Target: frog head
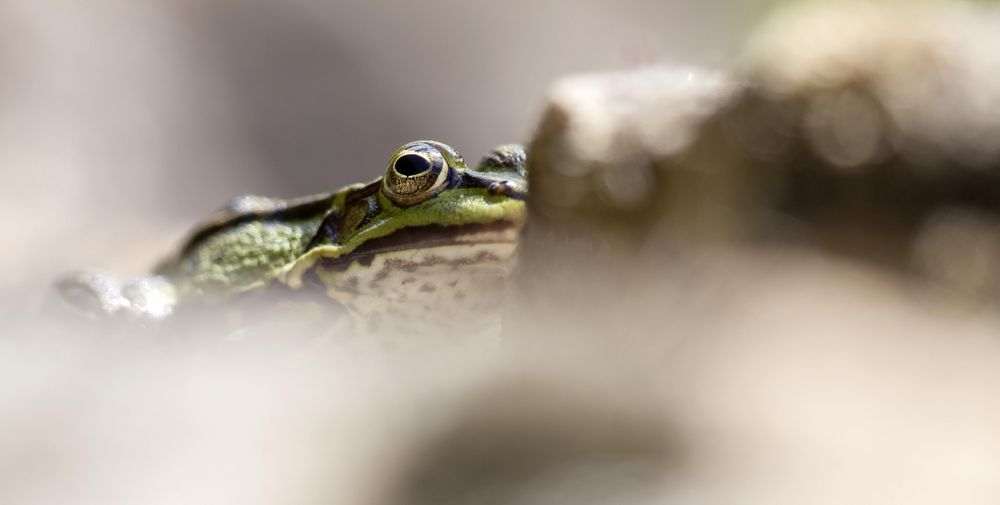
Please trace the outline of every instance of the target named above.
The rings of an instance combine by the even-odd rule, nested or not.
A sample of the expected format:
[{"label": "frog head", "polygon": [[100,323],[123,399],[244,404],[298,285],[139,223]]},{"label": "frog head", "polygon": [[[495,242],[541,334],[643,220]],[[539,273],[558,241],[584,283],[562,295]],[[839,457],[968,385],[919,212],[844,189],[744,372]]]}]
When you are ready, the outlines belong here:
[{"label": "frog head", "polygon": [[422,321],[432,321],[435,327],[447,326],[448,321],[465,324],[457,314],[464,313],[486,324],[502,302],[505,278],[525,216],[525,151],[516,145],[501,146],[488,153],[474,169],[468,167],[460,154],[448,145],[433,141],[413,141],[394,151],[384,175],[369,184],[352,186],[339,193],[331,211],[302,255],[278,277],[294,289],[308,283],[323,285],[327,293],[365,321],[392,319],[404,322],[410,331]]}]

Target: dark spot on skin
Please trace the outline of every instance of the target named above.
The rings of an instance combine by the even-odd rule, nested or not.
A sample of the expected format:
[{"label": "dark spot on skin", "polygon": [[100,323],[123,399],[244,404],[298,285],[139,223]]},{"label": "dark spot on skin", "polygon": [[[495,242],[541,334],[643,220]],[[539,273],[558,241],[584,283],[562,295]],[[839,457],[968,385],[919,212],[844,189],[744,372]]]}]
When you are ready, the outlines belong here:
[{"label": "dark spot on skin", "polygon": [[416,282],[416,279],[412,277],[408,277],[404,279],[403,279],[401,283],[401,284],[405,285],[406,284],[410,284]]},{"label": "dark spot on skin", "polygon": [[[419,268],[440,265],[450,265],[457,270],[460,267],[489,262],[500,262],[500,258],[494,254],[488,251],[481,251],[471,258],[448,259],[438,256],[431,256],[424,260],[418,262],[399,259],[390,259],[385,262],[386,269],[390,270],[400,270],[410,273],[416,272]],[[384,278],[388,273],[383,274],[381,270],[375,279]]]},{"label": "dark spot on skin", "polygon": [[370,287],[373,287],[379,283],[387,278],[392,269],[387,266],[383,268],[375,275],[370,283]]},{"label": "dark spot on skin", "polygon": [[454,294],[453,298],[458,301],[464,300],[466,298],[466,294],[462,291],[458,291]]},{"label": "dark spot on skin", "polygon": [[353,276],[348,278],[344,281],[344,285],[341,289],[346,292],[354,294],[359,294],[359,277]]},{"label": "dark spot on skin", "polygon": [[481,251],[471,258],[449,259],[439,256],[431,256],[419,262],[399,259],[389,259],[385,261],[384,268],[375,275],[368,286],[373,289],[382,281],[386,279],[392,271],[397,271],[401,270],[408,273],[415,273],[419,268],[442,265],[449,265],[456,270],[464,266],[475,265],[490,262],[497,263],[502,262],[500,258],[494,254],[488,251]]},{"label": "dark spot on skin", "polygon": [[[320,278],[316,269],[309,269],[304,273],[302,278],[303,286],[321,290],[325,290],[325,285]],[[284,286],[284,284],[278,283],[278,285]]]},{"label": "dark spot on skin", "polygon": [[430,293],[434,292],[438,288],[428,283],[424,283],[419,289],[420,292],[426,293]]},{"label": "dark spot on skin", "polygon": [[457,278],[447,283],[448,287],[452,287],[453,288],[457,286],[458,280]]}]

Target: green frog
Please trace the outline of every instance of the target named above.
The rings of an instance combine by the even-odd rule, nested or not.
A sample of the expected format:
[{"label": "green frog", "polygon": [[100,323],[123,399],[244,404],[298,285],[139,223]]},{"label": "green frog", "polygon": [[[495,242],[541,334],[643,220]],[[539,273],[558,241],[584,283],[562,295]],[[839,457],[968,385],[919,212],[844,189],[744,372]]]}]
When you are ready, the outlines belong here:
[{"label": "green frog", "polygon": [[179,252],[157,267],[153,275],[121,286],[104,274],[77,274],[58,283],[61,296],[81,313],[97,319],[122,318],[147,322],[167,319],[188,306],[213,307],[254,292],[287,293],[316,290],[370,327],[388,319],[398,322],[398,328],[432,331],[442,326],[463,324],[483,313],[497,314],[503,295],[506,276],[525,217],[526,173],[524,149],[515,144],[493,148],[472,170],[454,148],[439,142],[426,140],[407,143],[393,152],[384,175],[368,183],[350,185],[334,192],[288,200],[256,196],[238,197],[215,216],[197,226]]}]

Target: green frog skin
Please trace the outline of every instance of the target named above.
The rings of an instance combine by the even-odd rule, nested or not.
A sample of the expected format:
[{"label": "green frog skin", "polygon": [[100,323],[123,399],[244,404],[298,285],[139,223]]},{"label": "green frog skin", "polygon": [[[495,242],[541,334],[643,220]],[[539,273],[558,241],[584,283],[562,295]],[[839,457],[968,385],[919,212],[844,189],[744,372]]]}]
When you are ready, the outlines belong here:
[{"label": "green frog skin", "polygon": [[[369,183],[349,185],[335,192],[288,200],[251,196],[234,199],[222,212],[196,228],[179,252],[159,266],[152,276],[139,279],[122,287],[103,274],[76,274],[58,284],[62,297],[80,312],[95,318],[126,317],[145,321],[167,319],[178,309],[190,305],[210,307],[248,293],[319,288],[327,296],[369,326],[389,318],[406,327],[456,325],[481,313],[498,312],[503,295],[506,276],[525,217],[525,153],[519,145],[501,145],[484,156],[475,169],[468,168],[458,151],[438,141],[415,141],[394,151],[384,175]],[[462,317],[444,317],[440,314],[466,315]]]}]

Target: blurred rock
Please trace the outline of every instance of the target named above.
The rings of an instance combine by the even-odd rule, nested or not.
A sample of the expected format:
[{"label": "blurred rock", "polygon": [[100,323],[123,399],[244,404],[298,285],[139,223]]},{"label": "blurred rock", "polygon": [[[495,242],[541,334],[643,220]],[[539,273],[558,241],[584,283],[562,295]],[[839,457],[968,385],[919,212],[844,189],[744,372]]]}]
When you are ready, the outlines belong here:
[{"label": "blurred rock", "polygon": [[[647,68],[629,72],[565,78],[551,89],[549,103],[529,149],[532,217],[523,247],[520,299],[527,310],[558,326],[571,320],[583,327],[606,325],[608,332],[635,318],[638,305],[611,293],[635,293],[636,286],[665,285],[655,271],[683,265],[686,256],[718,251],[737,254],[745,248],[794,247],[875,265],[891,276],[916,274],[917,279],[975,299],[995,299],[1000,278],[995,231],[1000,225],[1000,81],[1000,52],[1000,10],[986,5],[909,5],[857,2],[797,4],[775,15],[755,34],[737,71],[731,76],[699,69]],[[572,314],[548,315],[545,300],[565,300]],[[611,312],[618,316],[604,319],[584,316]]]},{"label": "blurred rock", "polygon": [[538,361],[522,356],[463,388],[463,395],[441,404],[435,416],[425,420],[419,435],[388,469],[386,505],[453,504],[595,504],[602,503],[643,504],[662,503],[672,483],[680,482],[686,441],[676,438],[678,434],[660,402],[649,402],[651,389],[611,363],[603,372],[585,372],[586,367],[566,366],[566,362]]},{"label": "blurred rock", "polygon": [[756,35],[737,70],[729,76],[704,70],[655,68],[565,79],[552,88],[548,106],[529,148],[530,217],[505,332],[512,347],[569,358],[589,353],[594,362],[624,360],[638,369],[658,370],[692,458],[682,466],[686,484],[710,495],[709,503],[971,503],[996,501],[1000,461],[996,456],[1000,350],[996,302],[1000,289],[1000,167],[997,50],[1000,45],[1000,10],[982,4],[825,3],[796,5],[772,18]]}]

